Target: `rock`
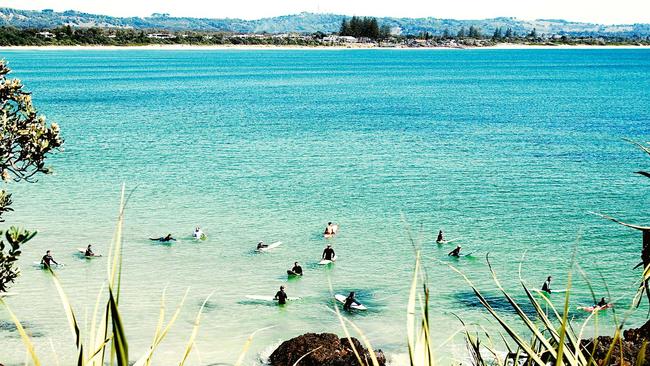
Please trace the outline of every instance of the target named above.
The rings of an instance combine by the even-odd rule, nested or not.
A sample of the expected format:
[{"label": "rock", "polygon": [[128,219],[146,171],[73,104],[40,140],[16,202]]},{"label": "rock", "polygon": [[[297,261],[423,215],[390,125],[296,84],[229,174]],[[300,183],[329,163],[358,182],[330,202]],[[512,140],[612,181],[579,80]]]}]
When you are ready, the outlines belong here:
[{"label": "rock", "polygon": [[[313,333],[308,333],[283,342],[270,356],[270,364],[273,366],[293,366],[301,357],[306,356],[300,360],[297,366],[360,366],[347,338],[339,338],[336,334],[326,333],[319,334]],[[351,338],[353,345],[366,365],[371,365],[370,353],[357,339]],[[385,356],[381,350],[375,352],[380,366],[384,366],[386,362]]]},{"label": "rock", "polygon": [[[624,330],[621,344],[617,342],[609,360],[608,365],[617,365],[630,366],[635,365],[644,341],[650,342],[650,320],[639,328]],[[613,338],[608,336],[601,336],[596,339],[596,347],[594,353],[594,358],[598,365],[604,365],[604,361],[612,343]],[[589,353],[593,348],[594,339],[581,341],[581,343]],[[643,365],[650,365],[650,347],[646,349],[645,359]]]}]

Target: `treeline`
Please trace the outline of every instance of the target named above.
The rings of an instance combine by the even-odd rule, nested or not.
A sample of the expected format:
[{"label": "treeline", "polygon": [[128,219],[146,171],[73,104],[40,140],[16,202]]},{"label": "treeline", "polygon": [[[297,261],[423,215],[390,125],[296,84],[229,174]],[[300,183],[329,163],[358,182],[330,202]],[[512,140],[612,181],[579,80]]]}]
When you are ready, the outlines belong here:
[{"label": "treeline", "polygon": [[390,34],[390,29],[386,24],[380,27],[376,18],[372,17],[359,17],[353,16],[349,21],[346,17],[342,20],[339,32],[339,36],[350,36],[358,38],[368,38],[373,40],[389,38]]}]

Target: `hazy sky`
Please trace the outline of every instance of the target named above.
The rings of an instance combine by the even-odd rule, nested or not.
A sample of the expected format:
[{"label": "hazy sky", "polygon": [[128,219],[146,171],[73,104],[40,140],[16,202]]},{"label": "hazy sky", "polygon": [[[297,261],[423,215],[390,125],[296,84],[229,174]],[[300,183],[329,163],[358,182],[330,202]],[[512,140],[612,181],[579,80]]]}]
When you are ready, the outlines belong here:
[{"label": "hazy sky", "polygon": [[233,17],[250,19],[303,12],[324,12],[351,15],[410,17],[429,17],[467,19],[476,19],[503,16],[510,16],[525,19],[549,18],[604,23],[608,24],[641,22],[650,24],[650,0],[445,0],[252,0],[109,0],[0,0],[0,7],[39,10],[49,8],[59,11],[72,9],[92,13],[120,16],[147,16],[155,12],[168,13],[173,16],[207,17],[212,18]]}]

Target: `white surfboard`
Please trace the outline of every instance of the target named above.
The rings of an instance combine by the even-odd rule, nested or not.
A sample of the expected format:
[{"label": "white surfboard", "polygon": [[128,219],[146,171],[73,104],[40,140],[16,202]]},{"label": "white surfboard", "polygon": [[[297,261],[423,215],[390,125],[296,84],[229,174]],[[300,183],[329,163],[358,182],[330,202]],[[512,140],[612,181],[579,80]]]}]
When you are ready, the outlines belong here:
[{"label": "white surfboard", "polygon": [[[44,269],[45,267],[41,262],[35,261],[37,262],[33,262],[33,266],[37,268]],[[58,263],[60,264],[53,264],[49,267],[54,268],[60,268],[64,267],[64,264],[62,263]]]},{"label": "white surfboard", "polygon": [[[367,310],[367,306],[366,308],[363,304],[359,304],[353,303],[350,307],[355,310]],[[346,299],[347,297],[341,294],[336,294],[335,297],[335,299],[339,302],[343,304],[345,304]]]},{"label": "white surfboard", "polygon": [[261,252],[265,252],[273,249],[276,248],[282,244],[282,241],[278,241],[271,244],[270,244],[266,247],[258,249],[256,249],[256,251]]},{"label": "white surfboard", "polygon": [[335,255],[332,260],[323,259],[317,264],[322,265],[327,265],[335,262],[337,258],[336,255]]},{"label": "white surfboard", "polygon": [[[268,302],[275,302],[278,300],[273,297],[274,296],[256,295],[246,295],[245,297],[248,299],[252,300]],[[301,298],[299,297],[288,297],[287,300],[289,301],[293,301],[298,300]]]},{"label": "white surfboard", "polygon": [[103,255],[95,254],[92,256],[85,256],[85,255],[86,249],[84,248],[77,248],[78,252],[84,255],[84,257],[89,258],[95,258],[100,257]]},{"label": "white surfboard", "polygon": [[9,297],[17,295],[16,293],[8,292],[0,292],[0,298],[5,297]]}]

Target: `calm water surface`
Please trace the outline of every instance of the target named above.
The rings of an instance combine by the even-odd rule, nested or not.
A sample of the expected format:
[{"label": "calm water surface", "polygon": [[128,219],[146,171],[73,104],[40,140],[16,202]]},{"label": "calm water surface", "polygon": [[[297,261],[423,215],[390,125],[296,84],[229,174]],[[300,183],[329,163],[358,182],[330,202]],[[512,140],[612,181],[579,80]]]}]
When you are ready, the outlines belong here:
[{"label": "calm water surface", "polygon": [[[126,216],[122,310],[133,360],[145,351],[153,335],[164,288],[170,313],[190,288],[181,316],[157,354],[155,365],[177,365],[201,302],[210,295],[191,364],[234,363],[248,335],[260,327],[275,326],[256,336],[246,363],[255,365],[283,340],[308,331],[341,333],[337,318],[330,312],[328,277],[335,292],[356,291],[370,311],[349,316],[399,365],[405,354],[405,306],[415,256],[406,229],[421,240],[432,298],[432,326],[440,343],[462,329],[454,313],[469,323],[494,328],[462,279],[444,264],[457,264],[487,295],[497,296],[483,257],[488,252],[505,285],[523,299],[517,280],[518,265],[524,255],[522,277],[535,288],[550,274],[562,288],[572,251],[579,236],[577,260],[593,282],[597,295],[607,296],[600,272],[615,299],[632,295],[639,272],[631,270],[640,257],[640,234],[590,216],[589,211],[607,212],[634,222],[648,223],[649,184],[631,172],[648,167],[649,159],[621,139],[627,136],[648,142],[650,131],[650,50],[620,50],[314,51],[141,51],[0,51],[28,87],[41,111],[60,124],[66,141],[65,152],[49,159],[56,173],[33,184],[11,184],[15,205],[5,224],[40,230],[38,236],[26,246],[21,259],[22,274],[8,302],[33,334],[38,352],[48,365],[71,364],[74,344],[55,290],[47,274],[30,266],[49,248],[66,267],[58,272],[82,323],[87,324],[106,270],[104,259],[85,261],[74,256],[75,249],[93,242],[96,252],[106,253],[115,222],[121,182],[133,190]],[[6,312],[0,312],[0,361],[11,366],[25,361],[19,337],[8,328]],[[451,237],[462,237],[463,250],[476,253],[476,259],[452,261],[433,242],[440,227]],[[273,295],[281,284],[301,300],[282,308],[246,301],[245,295]],[[340,260],[330,269],[315,265],[326,242],[333,244]],[[438,355],[447,361],[464,356],[465,345],[458,335]],[[577,279],[572,307],[592,302],[585,280]],[[274,253],[254,254],[253,247],[258,240],[284,242]],[[340,236],[327,242],[319,235],[328,220],[341,224]],[[287,281],[285,272],[296,259],[307,270],[303,279]],[[163,246],[146,239],[171,232],[180,240]],[[190,239],[191,230],[199,224],[210,238],[200,243]],[[645,320],[646,306],[629,320],[635,326]],[[611,322],[612,314],[602,314],[601,323]]]}]

